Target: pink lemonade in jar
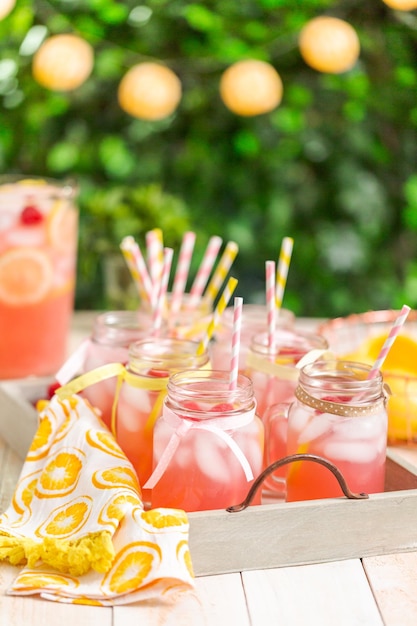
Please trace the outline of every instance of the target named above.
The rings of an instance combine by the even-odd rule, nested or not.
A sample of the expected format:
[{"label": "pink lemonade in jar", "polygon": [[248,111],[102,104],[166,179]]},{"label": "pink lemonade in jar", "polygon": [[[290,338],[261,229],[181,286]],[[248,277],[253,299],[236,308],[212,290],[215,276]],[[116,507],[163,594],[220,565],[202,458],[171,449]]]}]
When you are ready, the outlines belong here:
[{"label": "pink lemonade in jar", "polygon": [[[116,437],[119,444],[134,467],[142,487],[152,472],[153,454],[153,431],[155,423],[162,413],[163,402],[165,398],[168,381],[171,374],[180,370],[194,368],[198,369],[209,367],[209,357],[207,351],[197,355],[198,342],[165,337],[155,337],[132,343],[130,347],[126,375],[119,394],[116,415]],[[143,493],[145,503],[148,494]]]},{"label": "pink lemonade in jar", "polygon": [[[264,463],[265,467],[286,455],[287,441],[286,413],[279,412],[278,404],[291,402],[294,398],[294,394],[299,375],[298,362],[308,354],[317,359],[327,350],[327,342],[322,336],[287,328],[278,328],[274,336],[274,344],[270,346],[267,332],[253,335],[247,359],[247,372],[253,382],[254,394],[258,404],[258,413],[264,423],[265,429],[265,456]],[[288,468],[284,466],[265,479],[263,487],[265,493],[271,493],[283,497],[285,489],[285,475]]]},{"label": "pink lemonade in jar", "polygon": [[75,282],[78,233],[78,212],[75,203],[77,189],[68,182],[8,176],[2,176],[0,180],[0,379],[22,378],[30,375],[49,376],[55,373],[65,360],[69,328],[73,309]]},{"label": "pink lemonade in jar", "polygon": [[[104,365],[112,363],[119,363],[126,365],[129,359],[129,348],[131,344],[147,337],[152,333],[152,315],[143,311],[109,311],[96,316],[82,367],[82,372],[86,373]],[[111,418],[117,382],[115,376],[88,386],[83,390],[82,395],[87,398],[94,407],[100,410],[102,419],[107,426],[111,428]]]},{"label": "pink lemonade in jar", "polygon": [[[251,380],[239,374],[236,390],[229,390],[229,372],[212,370],[203,375],[198,372],[181,372],[171,377],[168,386],[168,394],[164,403],[163,414],[156,424],[154,431],[154,472],[149,482],[152,490],[151,507],[171,507],[183,509],[188,512],[212,509],[223,509],[242,501],[262,468],[264,437],[263,424],[255,413],[256,405],[253,395]],[[260,504],[261,497],[260,492],[254,497],[253,504]]]},{"label": "pink lemonade in jar", "polygon": [[[384,393],[381,374],[370,380],[366,378],[371,366],[347,361],[322,361],[304,367],[301,372],[296,401],[289,407],[287,454],[306,453],[321,456],[334,464],[342,473],[350,489],[355,492],[376,493],[384,491],[387,430],[386,398]],[[287,477],[287,501],[307,500],[320,498],[339,497],[343,495],[336,479],[328,469],[316,463],[308,461],[298,461],[288,466]]]},{"label": "pink lemonade in jar", "polygon": [[[244,374],[248,372],[246,362],[251,342],[253,336],[267,330],[267,310],[266,305],[258,304],[243,304],[242,309],[241,331],[239,357],[239,371]],[[215,334],[214,340],[211,346],[211,357],[213,369],[223,369],[230,360],[231,345],[231,341],[233,330],[233,318],[234,312],[232,306],[226,308],[223,314],[219,328]],[[281,308],[276,321],[278,328],[292,328],[295,320],[295,316],[290,310]]]}]

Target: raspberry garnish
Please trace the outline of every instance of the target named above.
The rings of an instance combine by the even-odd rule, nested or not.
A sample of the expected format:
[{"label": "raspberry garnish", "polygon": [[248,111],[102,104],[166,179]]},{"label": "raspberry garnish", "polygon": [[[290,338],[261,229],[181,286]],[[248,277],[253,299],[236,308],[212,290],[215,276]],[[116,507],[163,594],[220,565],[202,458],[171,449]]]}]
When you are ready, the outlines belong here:
[{"label": "raspberry garnish", "polygon": [[47,398],[50,400],[53,396],[55,394],[56,390],[60,388],[61,386],[58,382],[54,382],[50,384],[47,389]]},{"label": "raspberry garnish", "polygon": [[211,408],[212,413],[213,412],[220,412],[218,413],[234,411],[234,409],[233,405],[229,403],[219,403]]},{"label": "raspberry garnish", "polygon": [[24,208],[21,213],[20,218],[21,223],[28,226],[35,225],[41,223],[44,219],[42,214],[36,206],[31,204],[27,204]]}]

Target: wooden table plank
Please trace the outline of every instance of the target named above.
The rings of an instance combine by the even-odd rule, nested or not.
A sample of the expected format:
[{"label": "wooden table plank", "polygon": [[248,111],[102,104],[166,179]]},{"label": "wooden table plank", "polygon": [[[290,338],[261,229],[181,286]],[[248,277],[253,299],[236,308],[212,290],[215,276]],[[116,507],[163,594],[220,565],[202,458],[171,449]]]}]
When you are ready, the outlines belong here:
[{"label": "wooden table plank", "polygon": [[196,588],[202,603],[207,622],[207,626],[228,626],[232,625],[247,626],[251,625],[246,606],[245,596],[240,573],[234,573],[203,577],[196,579]]},{"label": "wooden table plank", "polygon": [[156,607],[155,602],[145,602],[140,604],[114,608],[114,626],[136,626],[141,623],[151,626],[228,626],[236,624],[240,626],[251,626],[246,606],[245,595],[240,574],[225,574],[213,576],[197,578],[195,594],[177,598],[175,602],[161,600]]},{"label": "wooden table plank", "polygon": [[359,559],[338,562],[244,572],[242,576],[252,626],[297,626],[301,624],[313,626],[349,626],[362,624],[366,626],[382,626],[382,620]]},{"label": "wooden table plank", "polygon": [[[415,626],[417,622],[417,552],[389,555],[363,558],[363,565],[386,626]],[[395,534],[395,527],[391,530]],[[416,533],[416,545],[417,543],[417,531]]]}]

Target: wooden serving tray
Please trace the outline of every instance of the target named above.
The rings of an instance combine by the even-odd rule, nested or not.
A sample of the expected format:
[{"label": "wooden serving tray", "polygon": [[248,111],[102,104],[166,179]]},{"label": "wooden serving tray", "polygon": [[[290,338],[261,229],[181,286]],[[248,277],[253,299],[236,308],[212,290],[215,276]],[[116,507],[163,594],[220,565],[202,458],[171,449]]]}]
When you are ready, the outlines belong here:
[{"label": "wooden serving tray", "polygon": [[387,455],[385,493],[369,495],[369,499],[351,500],[346,497],[290,503],[283,502],[250,507],[242,511],[231,513],[221,510],[190,513],[190,548],[195,574],[199,576],[316,563],[417,550],[417,469],[402,459],[394,449],[389,449]]}]

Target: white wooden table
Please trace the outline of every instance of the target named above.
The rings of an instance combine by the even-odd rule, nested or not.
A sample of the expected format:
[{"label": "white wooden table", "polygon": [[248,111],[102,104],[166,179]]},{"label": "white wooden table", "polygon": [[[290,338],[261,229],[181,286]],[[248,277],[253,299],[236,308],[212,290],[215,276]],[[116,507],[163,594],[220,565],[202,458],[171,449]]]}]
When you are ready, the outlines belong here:
[{"label": "white wooden table", "polygon": [[[18,598],[6,595],[5,591],[16,575],[16,567],[0,564],[0,624],[6,626],[37,626],[41,624],[89,626],[136,626],[140,624],[147,626],[199,626],[267,626],[271,625],[348,626],[415,626],[417,622],[417,512],[416,508],[416,551],[298,566],[197,577],[195,592],[176,603],[148,603],[111,608],[59,604],[30,597]],[[23,462],[4,441],[0,439],[0,512],[8,505]],[[76,314],[71,339],[71,351],[90,332],[91,314]],[[403,447],[396,449],[396,454],[403,457],[409,464],[417,468],[417,447]],[[242,551],[251,549],[251,545],[242,545]],[[379,524],[385,524],[382,517]]]}]

